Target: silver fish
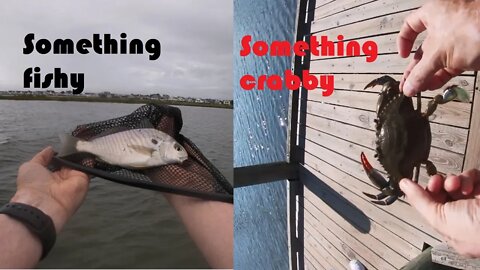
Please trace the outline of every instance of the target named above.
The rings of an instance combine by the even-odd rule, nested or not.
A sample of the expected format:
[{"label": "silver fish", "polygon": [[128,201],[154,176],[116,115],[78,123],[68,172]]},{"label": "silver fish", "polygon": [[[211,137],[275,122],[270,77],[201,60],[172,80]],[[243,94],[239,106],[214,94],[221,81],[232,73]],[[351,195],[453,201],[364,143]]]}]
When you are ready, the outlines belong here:
[{"label": "silver fish", "polygon": [[120,132],[104,136],[88,141],[81,140],[68,134],[61,136],[62,148],[59,156],[63,156],[77,152],[86,152],[94,155],[101,160],[110,164],[130,168],[145,168],[175,163],[181,163],[187,159],[188,155],[183,146],[176,142],[174,138],[163,132],[152,128],[144,128],[142,129],[134,129]]}]

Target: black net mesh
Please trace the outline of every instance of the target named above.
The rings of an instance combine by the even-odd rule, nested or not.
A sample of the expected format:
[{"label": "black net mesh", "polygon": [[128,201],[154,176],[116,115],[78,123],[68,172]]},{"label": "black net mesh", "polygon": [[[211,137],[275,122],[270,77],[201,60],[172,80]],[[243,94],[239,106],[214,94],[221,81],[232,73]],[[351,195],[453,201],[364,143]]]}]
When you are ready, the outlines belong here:
[{"label": "black net mesh", "polygon": [[139,108],[129,115],[109,120],[82,125],[78,126],[71,134],[76,137],[83,140],[91,140],[98,137],[124,130],[150,127],[154,127],[170,135],[183,145],[188,154],[188,159],[181,164],[172,164],[140,170],[132,170],[108,164],[97,159],[93,155],[86,153],[77,153],[66,156],[55,158],[55,162],[65,165],[92,175],[128,185],[185,195],[198,197],[206,199],[233,202],[233,190],[232,186],[207,158],[201,152],[194,143],[180,133],[183,124],[180,108],[163,105],[148,104]]}]

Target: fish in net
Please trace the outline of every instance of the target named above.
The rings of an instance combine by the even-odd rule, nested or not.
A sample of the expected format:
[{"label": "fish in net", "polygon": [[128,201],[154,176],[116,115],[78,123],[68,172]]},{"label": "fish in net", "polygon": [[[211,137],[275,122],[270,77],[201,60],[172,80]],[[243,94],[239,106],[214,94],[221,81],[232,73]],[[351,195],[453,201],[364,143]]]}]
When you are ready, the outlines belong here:
[{"label": "fish in net", "polygon": [[101,160],[92,154],[84,152],[78,152],[62,156],[58,155],[53,160],[55,167],[61,166],[67,166],[85,173],[112,181],[132,186],[206,199],[233,203],[233,187],[216,167],[206,158],[192,141],[180,133],[183,123],[180,109],[172,106],[152,104],[142,106],[128,115],[104,121],[80,125],[72,132],[72,136],[83,141],[91,141],[100,137],[109,135],[124,131],[149,128],[154,128],[168,134],[181,144],[188,154],[188,158],[181,163],[138,169],[127,168],[109,164]]}]

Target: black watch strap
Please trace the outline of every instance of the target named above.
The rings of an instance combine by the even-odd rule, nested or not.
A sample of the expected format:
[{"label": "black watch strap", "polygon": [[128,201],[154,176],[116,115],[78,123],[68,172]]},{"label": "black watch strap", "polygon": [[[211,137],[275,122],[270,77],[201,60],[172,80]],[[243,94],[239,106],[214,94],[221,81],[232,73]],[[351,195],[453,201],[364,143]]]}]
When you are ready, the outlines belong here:
[{"label": "black watch strap", "polygon": [[37,208],[31,206],[26,204],[18,203],[9,203],[0,208],[0,214],[5,214],[19,221],[25,225],[30,231],[40,239],[43,249],[41,260],[49,253],[55,242],[56,238],[56,233],[54,225],[52,219],[47,215]]}]

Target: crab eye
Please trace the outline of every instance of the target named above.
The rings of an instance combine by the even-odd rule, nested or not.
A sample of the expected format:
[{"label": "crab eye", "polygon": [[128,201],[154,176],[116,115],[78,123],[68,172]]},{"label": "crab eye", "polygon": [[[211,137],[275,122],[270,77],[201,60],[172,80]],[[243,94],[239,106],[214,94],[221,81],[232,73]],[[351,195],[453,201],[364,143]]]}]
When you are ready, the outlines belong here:
[{"label": "crab eye", "polygon": [[151,142],[156,145],[157,143],[158,145],[158,141],[156,139],[152,139]]}]

